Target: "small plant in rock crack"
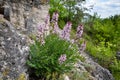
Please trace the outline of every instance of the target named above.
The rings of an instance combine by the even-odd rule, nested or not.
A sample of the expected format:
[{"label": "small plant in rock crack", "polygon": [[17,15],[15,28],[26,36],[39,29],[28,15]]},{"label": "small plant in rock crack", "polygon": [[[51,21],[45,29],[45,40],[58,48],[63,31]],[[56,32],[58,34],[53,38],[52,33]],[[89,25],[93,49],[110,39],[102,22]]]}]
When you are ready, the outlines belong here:
[{"label": "small plant in rock crack", "polygon": [[36,72],[32,72],[36,75],[42,78],[48,79],[52,79],[56,78],[57,79],[61,73],[62,74],[68,72],[73,68],[75,63],[76,63],[77,59],[79,59],[79,54],[77,48],[77,46],[73,44],[72,44],[69,42],[62,39],[55,35],[50,35],[45,38],[45,42],[43,46],[39,41],[36,40],[35,43],[30,46],[30,58],[27,62],[27,63],[32,70]]},{"label": "small plant in rock crack", "polygon": [[[79,54],[79,50],[84,50],[86,45],[84,41],[84,45],[81,46],[80,49],[79,49],[77,44],[74,43],[78,42],[78,39],[81,38],[83,31],[83,26],[81,25],[78,26],[76,38],[74,41],[74,39],[70,39],[70,33],[72,25],[72,23],[70,22],[67,23],[63,29],[63,30],[60,29],[58,25],[58,16],[59,16],[57,12],[56,11],[53,15],[51,22],[53,25],[51,28],[49,24],[49,20],[50,18],[48,14],[46,21],[45,19],[45,24],[39,26],[38,29],[39,33],[38,31],[39,37],[41,39],[35,39],[35,43],[30,45],[30,57],[27,62],[28,66],[30,67],[31,73],[35,75],[37,77],[41,79],[48,80],[59,80],[59,77],[63,74],[68,72],[75,67],[74,64],[76,64],[77,60],[78,60],[82,57]],[[45,34],[48,33],[50,34]]]}]

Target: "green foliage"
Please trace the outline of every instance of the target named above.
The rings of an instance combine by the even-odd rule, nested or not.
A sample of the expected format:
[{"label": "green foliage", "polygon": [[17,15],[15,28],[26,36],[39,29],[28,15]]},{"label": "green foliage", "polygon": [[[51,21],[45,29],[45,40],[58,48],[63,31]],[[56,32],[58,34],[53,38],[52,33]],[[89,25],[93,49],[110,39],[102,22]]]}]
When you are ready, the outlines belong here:
[{"label": "green foliage", "polygon": [[116,79],[117,80],[119,80],[120,79],[118,75],[117,75],[120,71],[120,61],[116,59],[116,52],[119,51],[120,51],[120,25],[119,27],[120,21],[120,15],[115,15],[117,16],[113,16],[109,18],[103,19],[98,18],[100,17],[93,16],[90,20],[89,18],[86,24],[85,30],[86,34],[85,37],[88,41],[87,42],[87,51],[90,52],[90,53],[96,60],[98,62],[104,67],[108,68],[113,74]]},{"label": "green foliage", "polygon": [[67,21],[66,20],[69,14],[68,10],[65,8],[64,3],[61,3],[61,0],[50,0],[50,7],[49,12],[51,16],[52,16],[52,15],[54,12],[58,12],[59,14],[59,19],[58,23],[60,27],[60,28],[64,28],[63,27]]},{"label": "green foliage", "polygon": [[69,14],[67,10],[64,6],[64,3],[61,3],[61,0],[50,0],[50,10],[49,11],[51,15],[55,12],[57,11],[60,15],[59,16],[60,19],[63,19],[69,15],[67,14]]},{"label": "green foliage", "polygon": [[108,67],[112,64],[110,63],[113,63],[114,57],[115,56],[114,51],[111,50],[110,47],[105,47],[103,43],[99,43],[101,44],[99,46],[95,46],[93,43],[89,42],[87,44],[87,51],[89,51],[92,56],[103,66],[107,68],[110,68]]},{"label": "green foliage", "polygon": [[113,75],[115,78],[115,80],[119,80],[120,78],[119,73],[120,75],[120,60],[118,60],[115,58],[114,57],[114,61],[112,65],[110,65],[109,69],[111,70]]},{"label": "green foliage", "polygon": [[84,1],[85,3],[85,0],[50,0],[50,6],[49,13],[52,14],[54,14],[52,13],[56,11],[60,14],[59,17],[59,21],[58,22],[60,27],[63,28],[63,24],[64,26],[67,21],[71,21],[73,24],[73,29],[77,29],[75,28],[79,25],[77,24],[80,24],[85,14],[84,11],[86,10],[88,10],[81,5]]},{"label": "green foliage", "polygon": [[[41,44],[39,41],[35,40],[35,44],[31,44],[30,49],[30,58],[27,62],[28,66],[29,66],[36,76],[48,79],[57,78],[59,77],[59,75],[63,74],[70,71],[74,66],[74,64],[80,57],[77,50],[77,46],[73,44],[70,43],[70,42],[60,39],[58,36],[54,35],[50,35],[45,38],[45,43],[46,44],[42,45]],[[66,54],[66,59],[63,63],[59,63],[59,58],[62,54]]]}]

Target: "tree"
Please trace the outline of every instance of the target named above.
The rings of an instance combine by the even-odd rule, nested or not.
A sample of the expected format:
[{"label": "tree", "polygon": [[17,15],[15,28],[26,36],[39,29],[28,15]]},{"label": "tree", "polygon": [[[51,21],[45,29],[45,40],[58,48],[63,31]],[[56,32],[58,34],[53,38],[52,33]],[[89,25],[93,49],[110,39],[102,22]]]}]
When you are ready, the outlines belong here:
[{"label": "tree", "polygon": [[82,4],[85,3],[85,0],[50,0],[50,11],[49,9],[50,14],[51,14],[56,11],[60,14],[59,17],[59,24],[62,24],[58,26],[60,26],[60,27],[64,25],[66,25],[64,24],[68,21],[70,21],[74,24],[72,24],[74,29],[77,29],[75,28],[79,25],[77,24],[80,24],[85,14],[84,11],[88,9],[82,6]]}]

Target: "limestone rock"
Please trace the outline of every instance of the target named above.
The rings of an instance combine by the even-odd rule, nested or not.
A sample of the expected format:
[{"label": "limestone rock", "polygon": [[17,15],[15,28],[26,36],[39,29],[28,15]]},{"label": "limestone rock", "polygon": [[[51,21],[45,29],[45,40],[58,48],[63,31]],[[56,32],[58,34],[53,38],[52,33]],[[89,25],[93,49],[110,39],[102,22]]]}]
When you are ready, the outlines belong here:
[{"label": "limestone rock", "polygon": [[87,54],[83,52],[80,54],[83,58],[84,56],[85,61],[81,61],[81,60],[77,63],[75,64],[75,68],[73,69],[71,73],[67,74],[66,74],[62,77],[64,77],[64,80],[114,80],[113,76],[112,75],[109,70],[106,69],[101,66],[97,63]]},{"label": "limestone rock", "polygon": [[[95,78],[95,80],[114,80],[114,79],[112,75],[109,70],[106,69],[101,66],[92,59],[88,54],[83,52],[82,54],[81,52],[81,56],[85,57],[85,59],[86,59],[84,64],[84,68],[91,74],[91,76]],[[86,66],[85,64],[88,64],[90,66]]]},{"label": "limestone rock", "polygon": [[8,20],[13,24],[16,29],[23,33],[29,34],[34,33],[36,33],[36,30],[40,23],[41,24],[43,23],[45,18],[48,13],[49,9],[49,5],[41,5],[43,2],[44,1],[47,3],[48,2],[47,0],[7,0],[3,1],[5,0],[0,0],[0,14],[3,14],[4,15],[4,19],[5,18]]},{"label": "limestone rock", "polygon": [[4,22],[0,22],[0,79],[5,80],[14,80],[19,79],[20,75],[23,75],[24,73],[26,80],[28,75],[26,74],[27,68],[25,64],[26,64],[26,61],[28,54],[29,49],[26,42],[26,37],[23,35],[17,32],[13,26],[12,24],[7,21],[2,21]]}]

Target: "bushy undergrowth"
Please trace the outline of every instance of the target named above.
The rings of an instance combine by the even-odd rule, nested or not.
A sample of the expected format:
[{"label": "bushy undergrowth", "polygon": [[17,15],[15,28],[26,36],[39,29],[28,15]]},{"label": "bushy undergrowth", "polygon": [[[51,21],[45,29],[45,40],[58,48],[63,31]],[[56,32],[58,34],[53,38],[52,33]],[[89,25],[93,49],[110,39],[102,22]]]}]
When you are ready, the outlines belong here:
[{"label": "bushy undergrowth", "polygon": [[[86,24],[85,29],[84,28],[86,35],[85,33],[84,37],[87,41],[87,50],[94,59],[100,64],[104,67],[109,69],[113,74],[116,80],[119,80],[120,78],[118,75],[119,73],[120,75],[120,60],[118,60],[116,56],[116,52],[120,52],[120,20],[120,15],[116,15],[108,18],[102,19],[95,15],[96,16],[86,16],[88,17],[85,22],[84,20],[82,21]],[[75,8],[76,2],[74,1],[70,1],[68,0],[64,2],[66,3],[60,3],[61,0],[51,0],[51,4],[50,13],[53,13],[54,11],[58,11],[58,13],[60,13],[59,25],[62,29],[66,21],[67,20],[71,20],[73,23],[73,27],[75,30],[76,26],[75,25],[79,23],[80,23],[84,16],[83,11],[76,7]],[[69,8],[65,8],[66,5]],[[80,1],[84,1],[86,0],[82,0]],[[76,12],[76,14],[73,13]]]},{"label": "bushy undergrowth", "polygon": [[114,62],[114,58],[115,56],[114,51],[111,50],[110,47],[106,47],[102,45],[104,44],[97,46],[96,47],[93,43],[89,42],[87,44],[87,51],[89,51],[89,52],[94,58],[94,60],[95,58],[98,63],[99,61],[99,65],[100,64],[106,68],[110,68],[108,67]]},{"label": "bushy undergrowth", "polygon": [[77,25],[81,23],[84,16],[85,14],[86,16],[86,13],[82,11],[87,11],[88,9],[81,5],[86,2],[84,1],[86,0],[50,0],[50,7],[49,12],[51,15],[51,17],[53,13],[57,11],[60,15],[59,16],[59,21],[58,21],[60,28],[64,28],[63,27],[67,21],[71,21],[73,23],[73,27],[71,27],[75,30],[77,27]]},{"label": "bushy undergrowth", "polygon": [[87,50],[90,54],[90,55],[94,57],[96,61],[104,67],[109,69],[113,74],[115,78],[115,80],[119,80],[120,78],[118,75],[119,73],[120,75],[120,62],[116,57],[116,52],[119,52],[120,50],[120,45],[119,47],[120,43],[119,44],[120,36],[120,26],[118,25],[120,22],[120,16],[117,16],[104,19],[101,19],[95,16],[94,15],[94,19],[88,23],[87,24],[85,28],[86,33],[85,37],[88,41],[87,42]]}]

